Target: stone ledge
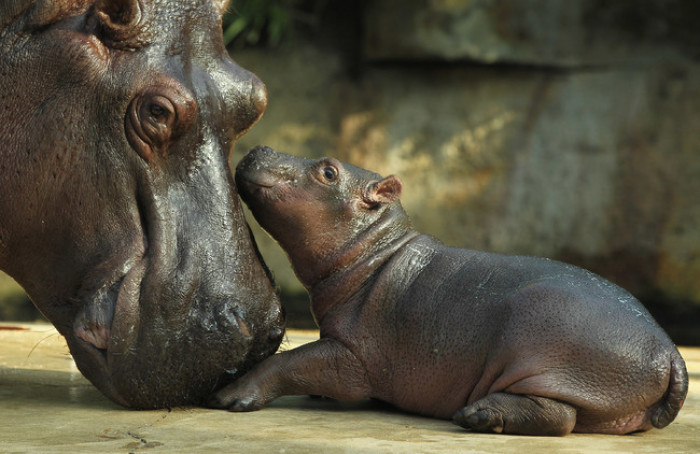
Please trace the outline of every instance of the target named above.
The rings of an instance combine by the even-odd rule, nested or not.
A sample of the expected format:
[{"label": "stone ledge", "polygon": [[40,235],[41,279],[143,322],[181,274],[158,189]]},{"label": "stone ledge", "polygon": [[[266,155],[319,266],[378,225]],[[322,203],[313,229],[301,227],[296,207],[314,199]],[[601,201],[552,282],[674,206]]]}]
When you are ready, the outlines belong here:
[{"label": "stone ledge", "polygon": [[[130,411],[112,404],[84,379],[75,368],[62,339],[50,324],[0,325],[0,452],[129,452],[149,448],[149,452],[318,453],[447,453],[460,452],[487,453],[556,452],[639,453],[700,452],[700,348],[681,348],[691,375],[690,391],[685,406],[676,420],[668,428],[626,436],[572,434],[562,438],[528,437],[469,433],[448,422],[406,414],[372,401],[346,403],[300,396],[280,398],[264,410],[239,414],[201,408],[181,408],[170,411]],[[291,348],[318,338],[317,332],[291,330],[284,348]],[[1,329],[8,326],[21,329]]]}]

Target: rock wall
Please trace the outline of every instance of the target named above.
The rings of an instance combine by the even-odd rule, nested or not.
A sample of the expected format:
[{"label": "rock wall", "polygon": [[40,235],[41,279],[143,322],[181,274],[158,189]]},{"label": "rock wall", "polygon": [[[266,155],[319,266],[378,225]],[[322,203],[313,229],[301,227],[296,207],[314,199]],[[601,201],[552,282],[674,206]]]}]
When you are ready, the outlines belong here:
[{"label": "rock wall", "polygon": [[[687,314],[700,307],[700,128],[700,67],[698,63],[700,33],[686,26],[687,18],[699,9],[694,2],[672,1],[677,9],[667,8],[669,2],[647,0],[615,2],[613,6],[599,0],[545,1],[375,0],[365,3],[361,39],[349,34],[328,39],[335,28],[329,23],[323,41],[298,41],[293,47],[275,51],[245,51],[234,56],[268,84],[270,103],[264,119],[238,144],[237,158],[249,147],[262,142],[284,152],[313,157],[330,155],[385,174],[397,174],[405,183],[404,205],[420,231],[433,234],[449,245],[511,253],[540,255],[561,259],[587,267],[628,288],[645,302],[662,302],[657,317]],[[261,233],[262,250],[283,288],[298,288],[284,257]],[[356,54],[346,50],[356,43]]]},{"label": "rock wall", "polygon": [[[628,288],[644,302],[679,342],[700,344],[700,158],[700,11],[698,0],[527,0],[339,0],[315,3],[317,29],[280,49],[243,50],[233,55],[238,62],[257,73],[269,87],[269,107],[262,121],[238,143],[233,163],[250,147],[262,143],[284,152],[311,157],[330,155],[385,174],[397,174],[404,182],[404,204],[418,230],[435,235],[449,245],[502,252],[548,256],[584,266]],[[260,248],[286,295],[304,293],[281,250],[254,225]],[[310,324],[304,300],[287,306],[295,325]],[[0,275],[0,302],[10,303],[1,313],[16,314],[15,290],[6,290]]]},{"label": "rock wall", "polygon": [[453,61],[466,59],[488,63],[509,62],[528,65],[563,67],[572,67],[652,63],[659,60],[683,56],[700,57],[700,37],[697,32],[697,19],[700,15],[700,4],[694,0],[572,0],[560,1],[538,0],[373,0],[367,2],[365,52],[371,60],[384,60],[440,58]]}]

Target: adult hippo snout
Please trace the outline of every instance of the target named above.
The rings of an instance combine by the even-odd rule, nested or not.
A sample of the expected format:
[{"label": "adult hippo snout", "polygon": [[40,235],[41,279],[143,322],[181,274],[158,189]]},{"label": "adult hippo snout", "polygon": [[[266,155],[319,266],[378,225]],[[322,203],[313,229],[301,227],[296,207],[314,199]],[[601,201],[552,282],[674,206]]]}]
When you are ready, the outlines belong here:
[{"label": "adult hippo snout", "polygon": [[221,41],[221,15],[228,2],[208,0],[132,0],[94,1],[26,0],[0,5],[0,267],[22,284],[35,303],[65,337],[80,371],[111,399],[128,407],[149,408],[199,403],[213,391],[277,349],[284,330],[279,300],[247,228],[228,165],[228,155],[236,139],[254,125],[266,107],[265,86],[254,76],[231,61]]}]

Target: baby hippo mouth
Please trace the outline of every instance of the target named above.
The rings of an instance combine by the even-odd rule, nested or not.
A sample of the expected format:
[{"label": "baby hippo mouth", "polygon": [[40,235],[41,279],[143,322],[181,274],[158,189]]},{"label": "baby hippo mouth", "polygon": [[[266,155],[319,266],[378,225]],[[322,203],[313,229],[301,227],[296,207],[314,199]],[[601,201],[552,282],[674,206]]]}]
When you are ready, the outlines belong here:
[{"label": "baby hippo mouth", "polygon": [[[289,185],[294,186],[297,182],[297,169],[283,166],[273,166],[266,158],[273,156],[275,152],[267,146],[257,146],[250,150],[239,163],[236,169],[235,176],[235,181],[239,194],[245,203],[250,204],[252,195],[261,198],[280,196],[279,192],[280,186]],[[274,167],[275,171],[271,171]]]},{"label": "baby hippo mouth", "polygon": [[264,169],[255,169],[258,171],[245,171],[239,167],[240,171],[236,175],[236,184],[240,191],[241,187],[245,192],[268,189],[276,186],[283,182],[283,180],[280,176],[276,175],[271,172]]}]

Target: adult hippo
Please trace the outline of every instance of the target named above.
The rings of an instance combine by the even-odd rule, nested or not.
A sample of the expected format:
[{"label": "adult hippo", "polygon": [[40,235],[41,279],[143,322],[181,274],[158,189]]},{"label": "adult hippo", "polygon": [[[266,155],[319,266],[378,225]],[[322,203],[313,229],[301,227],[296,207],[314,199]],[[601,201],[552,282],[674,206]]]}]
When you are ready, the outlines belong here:
[{"label": "adult hippo", "polygon": [[226,158],[234,142],[255,123],[267,106],[264,84],[230,60],[221,37],[221,17],[229,0],[4,0],[0,7],[0,267],[15,279],[65,338],[81,372],[113,401],[132,408],[152,408],[194,404],[277,349],[284,331],[279,299],[248,232]]}]

